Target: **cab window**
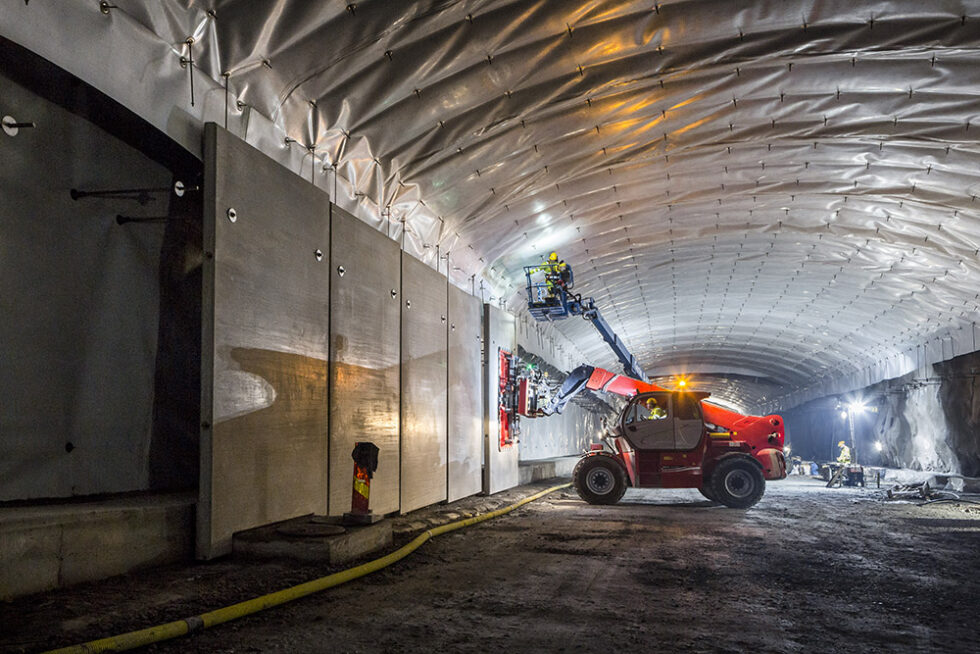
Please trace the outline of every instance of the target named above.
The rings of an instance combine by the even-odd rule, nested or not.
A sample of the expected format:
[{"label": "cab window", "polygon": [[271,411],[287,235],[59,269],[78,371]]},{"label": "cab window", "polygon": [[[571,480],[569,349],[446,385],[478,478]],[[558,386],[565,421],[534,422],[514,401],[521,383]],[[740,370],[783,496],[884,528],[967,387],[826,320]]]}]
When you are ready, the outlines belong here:
[{"label": "cab window", "polygon": [[656,421],[667,420],[670,416],[670,406],[669,395],[659,393],[641,396],[635,403],[632,409],[636,414],[636,420],[641,421]]},{"label": "cab window", "polygon": [[635,422],[636,418],[636,404],[629,406],[624,415],[624,424],[630,424]]},{"label": "cab window", "polygon": [[674,398],[674,402],[675,418],[682,420],[701,420],[700,403],[697,397],[693,394],[681,392],[676,394]]}]

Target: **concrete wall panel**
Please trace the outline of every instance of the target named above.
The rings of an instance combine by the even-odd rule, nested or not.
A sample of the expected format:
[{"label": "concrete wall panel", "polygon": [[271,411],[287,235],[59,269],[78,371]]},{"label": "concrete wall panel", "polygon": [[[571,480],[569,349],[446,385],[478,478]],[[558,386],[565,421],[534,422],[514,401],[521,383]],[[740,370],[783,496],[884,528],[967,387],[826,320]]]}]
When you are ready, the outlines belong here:
[{"label": "concrete wall panel", "polygon": [[452,501],[478,493],[482,488],[483,409],[482,382],[482,303],[475,297],[454,286],[449,287],[449,311],[450,329],[449,333],[448,460],[448,500]]},{"label": "concrete wall panel", "polygon": [[444,276],[406,253],[402,253],[401,350],[402,371],[401,386],[401,512],[406,512],[444,500],[447,496],[447,409],[448,285]]},{"label": "concrete wall panel", "polygon": [[125,573],[138,568],[188,560],[193,551],[194,495],[185,493],[122,497],[95,502],[7,507],[0,518],[0,600]]},{"label": "concrete wall panel", "polygon": [[512,353],[516,352],[516,325],[514,316],[488,304],[484,304],[484,425],[485,443],[484,492],[491,494],[516,486],[519,482],[518,459],[518,444],[501,446],[498,413],[498,396],[500,369],[498,352],[502,349]]},{"label": "concrete wall panel", "polygon": [[210,123],[206,129],[204,244],[206,255],[202,329],[202,468],[198,517],[198,555],[207,558],[229,552],[233,532],[326,509],[327,490],[327,335],[329,267],[329,203],[326,195],[229,133]]},{"label": "concrete wall panel", "polygon": [[399,510],[400,460],[399,456],[400,260],[398,244],[343,210],[332,205],[331,303],[330,334],[331,345],[330,378],[330,480],[329,513],[338,516],[350,510],[353,463],[350,455],[356,441],[371,441],[380,448],[379,466],[371,482],[370,506],[375,513],[384,514]]}]

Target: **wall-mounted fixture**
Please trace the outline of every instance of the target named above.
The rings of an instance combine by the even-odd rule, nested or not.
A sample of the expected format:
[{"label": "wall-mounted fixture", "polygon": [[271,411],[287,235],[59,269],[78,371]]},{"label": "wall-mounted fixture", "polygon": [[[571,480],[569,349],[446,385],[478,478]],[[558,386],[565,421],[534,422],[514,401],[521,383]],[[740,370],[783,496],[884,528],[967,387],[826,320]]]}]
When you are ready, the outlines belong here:
[{"label": "wall-mounted fixture", "polygon": [[2,120],[2,129],[7,135],[13,137],[17,135],[20,129],[35,128],[37,123],[31,122],[19,122],[10,115],[5,115]]}]

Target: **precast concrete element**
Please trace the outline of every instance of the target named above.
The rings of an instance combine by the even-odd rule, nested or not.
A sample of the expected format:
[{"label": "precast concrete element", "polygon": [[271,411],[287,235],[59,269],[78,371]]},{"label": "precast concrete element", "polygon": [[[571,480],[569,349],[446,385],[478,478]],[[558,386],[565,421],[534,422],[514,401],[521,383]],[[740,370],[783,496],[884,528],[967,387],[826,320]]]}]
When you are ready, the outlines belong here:
[{"label": "precast concrete element", "polygon": [[524,461],[519,462],[519,484],[523,485],[539,481],[557,478],[570,478],[576,465],[580,459],[579,455]]},{"label": "precast concrete element", "polygon": [[500,441],[499,404],[500,350],[516,354],[516,339],[515,320],[513,316],[489,304],[485,304],[483,316],[484,322],[484,381],[483,385],[484,399],[484,477],[483,492],[490,494],[516,486],[518,482],[518,444],[502,445]]},{"label": "precast concrete element", "polygon": [[483,406],[481,361],[482,351],[482,306],[479,299],[454,286],[449,286],[448,415],[448,497],[449,502],[480,492],[482,483],[483,430],[482,411]]},{"label": "precast concrete element", "polygon": [[187,494],[167,494],[78,503],[4,508],[0,513],[0,600],[125,573],[137,568],[189,559],[193,551],[194,496]]},{"label": "precast concrete element", "polygon": [[340,526],[337,519],[326,520],[319,516],[306,516],[279,523],[260,527],[235,534],[233,541],[233,552],[236,558],[257,559],[291,559],[305,561],[322,561],[334,565],[340,565],[392,545],[392,524],[390,520],[383,520],[373,524],[361,526]]},{"label": "precast concrete element", "polygon": [[370,441],[379,448],[378,468],[371,481],[370,507],[374,513],[381,515],[399,510],[400,499],[400,309],[400,257],[398,243],[332,204],[331,209],[332,251],[331,272],[329,404],[330,408],[329,434],[330,450],[329,515],[341,515],[351,509],[352,453],[355,441]]},{"label": "precast concrete element", "polygon": [[447,279],[428,265],[403,252],[401,256],[401,456],[401,509],[403,513],[447,499],[447,397],[448,379],[447,362],[448,334]]},{"label": "precast concrete element", "polygon": [[330,244],[328,195],[286,170],[248,144],[210,122],[206,129],[202,346],[201,469],[197,548],[199,557],[209,558],[230,552],[233,532],[310,513],[325,513],[327,500],[327,392]]}]

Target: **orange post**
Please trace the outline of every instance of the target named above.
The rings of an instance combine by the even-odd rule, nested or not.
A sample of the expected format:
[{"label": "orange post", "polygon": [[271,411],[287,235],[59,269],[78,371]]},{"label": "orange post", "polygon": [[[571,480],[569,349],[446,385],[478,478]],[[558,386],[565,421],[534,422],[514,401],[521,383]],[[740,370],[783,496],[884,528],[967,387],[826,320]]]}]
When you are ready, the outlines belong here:
[{"label": "orange post", "polygon": [[351,511],[343,516],[346,524],[371,524],[382,518],[379,516],[375,516],[369,506],[370,490],[370,482],[373,475],[378,466],[379,449],[372,442],[357,442],[352,453],[352,459],[354,460]]},{"label": "orange post", "polygon": [[354,467],[352,498],[350,513],[355,515],[360,514],[369,514],[371,511],[369,507],[370,487],[370,477],[366,468],[362,467],[355,462]]}]

